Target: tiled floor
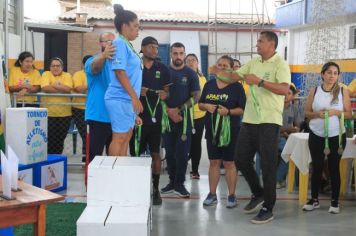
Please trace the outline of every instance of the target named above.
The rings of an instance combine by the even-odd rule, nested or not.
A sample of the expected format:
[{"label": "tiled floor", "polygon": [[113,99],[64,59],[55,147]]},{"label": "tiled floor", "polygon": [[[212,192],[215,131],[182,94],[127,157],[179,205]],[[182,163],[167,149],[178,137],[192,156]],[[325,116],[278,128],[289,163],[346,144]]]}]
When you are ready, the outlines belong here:
[{"label": "tiled floor", "polygon": [[[218,191],[219,199],[218,205],[213,207],[203,207],[202,202],[208,192],[208,179],[207,175],[208,161],[204,152],[200,169],[201,175],[201,180],[190,180],[188,175],[186,183],[187,189],[191,191],[191,198],[183,200],[178,198],[174,195],[164,196],[162,206],[153,206],[153,225],[152,236],[181,236],[236,235],[240,236],[247,235],[295,235],[302,236],[316,235],[325,236],[330,235],[334,236],[351,235],[356,235],[356,201],[354,192],[349,193],[346,200],[341,201],[342,210],[340,215],[333,215],[328,213],[329,201],[327,196],[322,196],[321,204],[321,208],[312,212],[304,213],[299,205],[296,193],[291,194],[287,194],[285,189],[278,190],[277,202],[274,211],[275,221],[264,225],[253,225],[248,221],[255,215],[245,215],[242,210],[250,196],[249,189],[243,177],[239,178],[237,190],[237,194],[239,201],[238,207],[234,209],[226,209],[226,186],[223,178],[220,179],[220,183]],[[86,201],[85,193],[83,169],[80,167],[68,167],[68,190],[62,193],[67,195],[67,201]],[[168,182],[167,174],[163,172],[160,185],[163,186]]]}]

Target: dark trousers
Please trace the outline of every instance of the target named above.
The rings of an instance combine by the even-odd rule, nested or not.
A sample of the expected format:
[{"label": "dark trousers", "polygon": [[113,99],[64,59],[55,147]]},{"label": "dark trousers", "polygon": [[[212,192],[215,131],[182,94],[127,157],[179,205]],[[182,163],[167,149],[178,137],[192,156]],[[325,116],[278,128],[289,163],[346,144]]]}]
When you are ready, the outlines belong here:
[{"label": "dark trousers", "polygon": [[166,151],[166,157],[169,177],[171,182],[175,185],[180,185],[184,184],[188,160],[188,154],[190,149],[191,139],[191,129],[190,122],[188,122],[187,133],[187,138],[186,142],[181,139],[183,128],[183,122],[176,124],[171,122],[171,132],[167,133],[163,135],[164,142],[164,146]]},{"label": "dark trousers", "polygon": [[[325,157],[324,151],[325,143],[325,139],[314,134],[315,133],[310,132],[308,141],[312,162],[311,190],[312,198],[317,199],[318,197],[318,191],[320,188],[323,169]],[[341,157],[338,153],[338,149],[339,145],[338,136],[329,137],[329,143],[330,153],[327,158],[328,168],[330,176],[331,181],[332,193],[332,200],[338,201],[340,189],[340,177],[339,164]],[[346,136],[344,133],[342,136],[342,147],[345,148],[346,142]]]},{"label": "dark trousers", "polygon": [[[264,202],[263,206],[272,212],[276,199],[276,175],[278,159],[278,145],[280,129],[280,126],[276,124],[251,124],[243,123],[240,130],[236,145],[236,151],[235,162],[236,166],[242,173],[250,187],[252,194],[257,197],[264,196]],[[262,188],[255,170],[253,161],[256,152],[260,153],[263,184],[264,187]]]},{"label": "dark trousers", "polygon": [[48,154],[62,154],[64,147],[64,141],[67,135],[72,117],[70,116],[66,116],[68,117],[48,117]]},{"label": "dark trousers", "polygon": [[89,126],[89,136],[90,140],[89,145],[89,163],[93,160],[95,156],[101,156],[103,153],[104,147],[106,147],[106,154],[108,154],[109,146],[111,142],[112,138],[112,133],[111,124],[109,123],[94,121],[90,120],[86,122]]},{"label": "dark trousers", "polygon": [[77,128],[82,140],[82,152],[83,156],[85,156],[86,150],[86,124],[84,118],[85,109],[80,109],[72,107],[72,114],[74,122]]},{"label": "dark trousers", "polygon": [[194,173],[198,173],[199,164],[200,164],[202,148],[201,144],[204,127],[205,117],[201,117],[203,118],[196,119],[194,120],[195,130],[196,130],[195,134],[192,134],[191,146],[189,156],[190,161],[191,159],[192,168],[192,172]]}]

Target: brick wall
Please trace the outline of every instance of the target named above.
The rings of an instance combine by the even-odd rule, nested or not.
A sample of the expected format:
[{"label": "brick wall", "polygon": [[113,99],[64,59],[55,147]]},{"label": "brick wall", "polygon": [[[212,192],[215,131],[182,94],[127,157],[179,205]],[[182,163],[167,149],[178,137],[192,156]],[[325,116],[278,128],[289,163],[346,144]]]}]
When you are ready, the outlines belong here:
[{"label": "brick wall", "polygon": [[67,69],[68,67],[68,72],[73,75],[76,71],[78,71],[82,69],[82,60],[83,56],[88,55],[93,55],[99,52],[100,48],[98,43],[99,35],[96,33],[92,32],[90,33],[68,33],[68,59],[67,57],[68,64]]}]

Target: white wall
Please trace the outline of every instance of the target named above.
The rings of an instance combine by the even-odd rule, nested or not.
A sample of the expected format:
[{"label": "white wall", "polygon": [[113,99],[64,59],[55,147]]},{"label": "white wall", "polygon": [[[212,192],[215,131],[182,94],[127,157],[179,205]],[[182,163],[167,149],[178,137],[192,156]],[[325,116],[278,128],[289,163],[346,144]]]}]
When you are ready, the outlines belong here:
[{"label": "white wall", "polygon": [[[26,38],[25,46],[26,50],[31,52],[34,54],[36,62],[37,61],[44,61],[44,57],[45,39],[45,35],[46,34],[42,33],[27,31],[25,36]],[[33,33],[34,43],[34,49],[33,46],[32,39],[32,35]]]},{"label": "white wall", "polygon": [[[288,60],[289,64],[293,64],[300,65],[305,64],[306,52],[308,37],[308,35],[313,31],[309,28],[302,28],[300,29],[293,29],[289,30],[289,37],[288,56]],[[344,26],[345,34],[346,35],[342,35],[340,40],[343,40],[345,47],[344,58],[347,59],[355,59],[356,57],[356,49],[349,49],[349,32],[350,26],[352,26],[356,25],[356,21],[354,24],[348,24]]]}]

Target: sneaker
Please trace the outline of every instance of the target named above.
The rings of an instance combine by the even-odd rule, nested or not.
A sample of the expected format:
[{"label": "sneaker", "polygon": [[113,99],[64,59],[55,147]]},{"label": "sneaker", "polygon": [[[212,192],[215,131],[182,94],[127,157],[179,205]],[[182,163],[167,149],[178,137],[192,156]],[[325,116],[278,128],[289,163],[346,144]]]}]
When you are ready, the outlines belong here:
[{"label": "sneaker", "polygon": [[305,211],[312,211],[312,210],[320,208],[320,205],[318,200],[316,199],[311,199],[303,206],[302,210]]},{"label": "sneaker", "polygon": [[257,224],[262,224],[267,223],[273,220],[274,219],[273,214],[271,211],[264,207],[259,211],[259,212],[251,221],[252,223]]},{"label": "sneaker", "polygon": [[281,189],[286,187],[286,182],[284,181],[279,181],[281,182],[277,182],[276,187],[276,189]]},{"label": "sneaker", "polygon": [[203,206],[211,206],[216,205],[218,201],[217,199],[217,195],[215,194],[213,194],[209,192],[209,193],[206,198],[203,202]]},{"label": "sneaker", "polygon": [[154,189],[153,192],[153,197],[152,202],[153,200],[153,205],[161,205],[162,203],[162,199],[158,190],[159,189]]},{"label": "sneaker", "polygon": [[331,201],[331,206],[329,208],[328,212],[334,214],[338,214],[340,213],[340,209],[339,205],[337,201]]},{"label": "sneaker", "polygon": [[237,198],[235,194],[232,194],[228,196],[226,208],[230,208],[229,209],[233,208],[237,206]]},{"label": "sneaker", "polygon": [[200,174],[197,172],[190,172],[190,175],[191,179],[200,179]]},{"label": "sneaker", "polygon": [[179,197],[184,198],[188,198],[190,197],[190,193],[187,190],[183,184],[181,185],[179,185],[174,188],[174,193],[178,195]]},{"label": "sneaker", "polygon": [[161,189],[161,193],[164,194],[172,193],[174,190],[174,184],[171,182],[170,182],[166,185],[167,186]]},{"label": "sneaker", "polygon": [[257,211],[260,207],[261,209],[263,202],[264,204],[264,200],[263,196],[258,197],[252,196],[250,201],[244,208],[244,212],[247,214],[253,213]]}]

